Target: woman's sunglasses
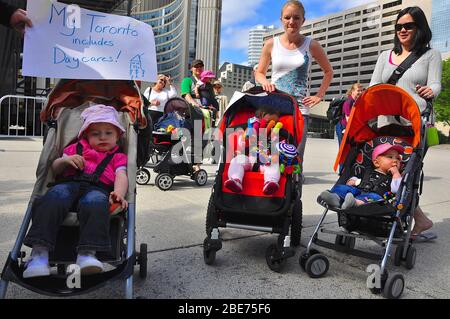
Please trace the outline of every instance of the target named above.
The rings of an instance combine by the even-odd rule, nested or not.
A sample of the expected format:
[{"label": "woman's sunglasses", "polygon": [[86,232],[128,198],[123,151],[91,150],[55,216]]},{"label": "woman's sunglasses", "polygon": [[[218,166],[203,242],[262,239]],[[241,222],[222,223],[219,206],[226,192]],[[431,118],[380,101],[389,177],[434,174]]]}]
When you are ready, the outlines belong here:
[{"label": "woman's sunglasses", "polygon": [[415,22],[407,22],[409,23],[401,24],[395,24],[395,31],[400,32],[404,27],[405,29],[406,30],[411,30],[415,28],[416,26]]}]

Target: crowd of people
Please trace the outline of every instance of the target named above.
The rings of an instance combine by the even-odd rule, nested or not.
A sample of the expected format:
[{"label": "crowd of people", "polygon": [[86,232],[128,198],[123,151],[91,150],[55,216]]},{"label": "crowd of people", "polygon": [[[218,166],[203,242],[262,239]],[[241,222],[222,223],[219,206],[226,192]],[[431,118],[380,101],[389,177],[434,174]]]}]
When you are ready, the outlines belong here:
[{"label": "crowd of people", "polygon": [[[258,83],[265,92],[284,91],[295,98],[304,120],[304,129],[301,142],[295,147],[300,160],[300,177],[304,178],[304,161],[310,110],[323,100],[333,77],[333,69],[325,51],[318,41],[301,33],[301,28],[305,21],[305,8],[299,0],[289,0],[282,6],[280,18],[284,30],[282,34],[266,41],[262,49],[259,63],[254,67],[254,77],[242,88],[246,91]],[[442,63],[439,51],[430,48],[431,32],[423,11],[418,7],[407,7],[398,13],[395,23],[394,47],[380,54],[371,79],[370,86],[380,83],[390,83],[393,72],[411,56],[416,56],[416,60],[393,84],[405,89],[416,101],[421,111],[425,110],[427,103],[437,96],[441,90]],[[195,107],[211,112],[213,124],[222,118],[227,102],[226,96],[222,94],[223,86],[212,70],[205,70],[205,63],[200,59],[194,59],[190,66],[191,75],[182,80],[179,93],[168,75],[160,74],[153,85],[145,89],[144,95],[150,103],[149,108],[154,124],[163,114],[166,101],[178,95]],[[118,202],[125,207],[127,203],[123,198],[127,188],[116,181],[126,175],[123,169],[127,158],[115,153],[117,140],[124,130],[117,121],[117,113],[103,106],[98,106],[99,114],[86,114],[80,135],[87,153],[91,148],[96,155],[93,159],[96,164],[108,154],[123,158],[114,162],[109,178],[104,180],[109,187],[118,188],[106,193],[101,189],[84,193],[86,205],[93,201],[102,206],[103,217],[108,218],[107,202]],[[64,200],[71,189],[79,186],[72,181],[54,187],[47,195],[52,198],[51,205],[45,206],[35,216],[27,241],[33,248],[35,258],[24,275],[30,277],[48,275],[48,250],[54,246],[48,225],[61,220],[65,212],[54,207],[57,198]],[[79,259],[86,268],[103,269],[94,255],[95,251],[107,249],[109,244],[105,236],[81,237]],[[401,149],[385,148],[374,154],[373,160],[377,173],[394,175],[393,182],[400,178],[398,157]],[[0,23],[22,32],[34,26],[25,11],[0,2]],[[341,189],[334,189],[322,195],[332,204],[350,206],[364,204],[355,193],[355,183],[353,178]],[[336,132],[340,144],[352,107],[363,91],[361,84],[355,82],[347,93],[348,97],[343,106],[343,116],[336,126]],[[80,169],[88,164],[83,155],[76,155],[75,146],[71,145],[54,164],[56,170]],[[433,234],[425,233],[434,225],[418,205],[414,215],[415,223],[412,233],[413,239],[437,237]],[[315,93],[309,92],[308,77],[313,60],[317,62],[323,73],[321,85]],[[240,191],[245,165],[230,165],[230,180],[227,185],[231,190]],[[271,194],[278,189],[279,170],[266,171],[264,193]],[[91,223],[89,205],[86,210],[86,228],[99,230],[106,222]],[[100,135],[108,135],[109,141],[104,149],[95,142]],[[258,122],[266,116],[278,117],[276,109],[261,113]],[[49,211],[54,211],[53,221],[43,217]],[[270,80],[266,76],[271,63],[272,73]],[[109,124],[99,127],[98,122]],[[387,184],[385,189],[390,189],[391,185]],[[81,208],[84,202],[80,199]]]}]

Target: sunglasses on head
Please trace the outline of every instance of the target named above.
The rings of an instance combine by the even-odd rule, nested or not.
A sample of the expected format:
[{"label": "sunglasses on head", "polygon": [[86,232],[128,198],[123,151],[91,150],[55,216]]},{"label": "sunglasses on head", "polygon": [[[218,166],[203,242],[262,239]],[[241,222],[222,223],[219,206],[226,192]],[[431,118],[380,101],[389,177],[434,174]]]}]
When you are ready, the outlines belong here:
[{"label": "sunglasses on head", "polygon": [[404,27],[406,31],[407,30],[412,30],[416,26],[415,22],[407,22],[409,23],[399,24],[395,24],[395,30],[398,32],[402,30]]}]

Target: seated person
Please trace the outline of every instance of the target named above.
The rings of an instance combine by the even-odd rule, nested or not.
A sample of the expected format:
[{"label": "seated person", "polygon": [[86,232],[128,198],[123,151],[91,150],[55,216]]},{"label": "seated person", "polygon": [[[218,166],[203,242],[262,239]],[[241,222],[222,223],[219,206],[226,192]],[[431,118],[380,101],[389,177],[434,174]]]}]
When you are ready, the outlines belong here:
[{"label": "seated person", "polygon": [[93,105],[82,112],[83,124],[78,135],[78,141],[66,147],[63,152],[63,156],[55,160],[52,164],[52,168],[56,176],[63,175],[33,207],[32,224],[23,244],[32,248],[31,257],[27,262],[23,277],[27,278],[50,275],[49,258],[49,251],[54,250],[58,230],[67,215],[73,207],[77,207],[80,226],[80,237],[77,249],[78,253],[76,262],[80,267],[82,274],[98,273],[103,271],[103,265],[95,256],[96,251],[111,251],[111,244],[109,236],[110,215],[127,208],[128,204],[125,198],[128,189],[127,166],[127,156],[119,150],[117,143],[120,137],[125,130],[119,122],[118,112],[111,106],[99,105]]},{"label": "seated person", "polygon": [[[279,189],[280,172],[280,163],[281,156],[274,154],[269,157],[263,157],[268,153],[261,149],[257,150],[257,136],[259,136],[259,129],[266,128],[271,134],[271,143],[276,144],[279,152],[285,155],[283,158],[293,158],[297,157],[297,151],[295,146],[283,142],[277,143],[277,134],[282,125],[279,121],[279,112],[271,106],[263,105],[255,112],[255,116],[248,120],[248,127],[245,133],[238,136],[238,149],[237,154],[231,161],[228,170],[228,175],[229,179],[223,185],[230,190],[238,193],[242,191],[242,183],[244,175],[246,171],[251,171],[258,158],[259,158],[259,169],[264,175],[264,180],[263,193],[267,195],[271,195]],[[238,150],[250,149],[249,157]]]},{"label": "seated person", "polygon": [[374,168],[366,169],[362,179],[355,176],[351,177],[345,185],[336,185],[329,191],[324,191],[319,196],[327,203],[329,207],[340,207],[344,210],[354,206],[359,206],[369,202],[382,200],[384,195],[390,192],[395,194],[398,190],[402,177],[399,171],[401,160],[401,154],[405,151],[402,145],[393,145],[386,143],[376,146],[372,153],[372,162]]},{"label": "seated person", "polygon": [[201,73],[200,77],[200,81],[198,81],[196,87],[195,85],[195,90],[196,98],[200,99],[200,102],[203,107],[209,109],[214,113],[212,118],[215,123],[217,113],[219,109],[219,105],[217,100],[215,97],[214,89],[212,81],[215,77],[214,72],[206,70]]}]

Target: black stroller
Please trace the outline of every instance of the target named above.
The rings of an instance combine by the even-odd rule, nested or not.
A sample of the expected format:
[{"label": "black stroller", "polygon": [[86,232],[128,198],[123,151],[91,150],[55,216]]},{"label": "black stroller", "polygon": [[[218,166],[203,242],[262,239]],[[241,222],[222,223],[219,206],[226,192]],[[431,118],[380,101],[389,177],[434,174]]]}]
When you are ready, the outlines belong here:
[{"label": "black stroller", "polygon": [[[393,145],[399,144],[403,146],[402,164],[403,168],[401,185],[394,197],[385,196],[383,200],[373,202],[343,210],[335,207],[329,207],[319,195],[317,201],[325,210],[310,239],[306,251],[300,258],[299,263],[312,279],[324,276],[328,270],[329,264],[327,257],[312,248],[313,244],[349,254],[375,260],[381,260],[381,265],[371,269],[375,272],[368,277],[367,285],[373,293],[382,293],[387,298],[400,298],[404,289],[404,276],[398,272],[389,274],[386,268],[393,244],[397,245],[394,256],[394,264],[399,267],[402,263],[408,269],[413,269],[417,252],[410,239],[413,215],[421,193],[423,177],[422,168],[426,145],[426,126],[415,101],[407,92],[396,86],[385,84],[369,87],[354,104],[334,168],[340,164],[344,165],[339,178],[336,184],[344,184],[352,176],[363,176],[364,170],[372,165],[371,157],[373,149],[380,144],[389,143]],[[354,249],[356,238],[372,240],[385,249],[381,254]],[[329,209],[338,213],[338,224],[345,230],[341,231],[329,230],[322,226]],[[319,239],[319,233],[335,234],[335,242],[333,243]],[[394,120],[385,121],[383,127],[380,123],[387,116]],[[431,111],[427,110],[423,116],[428,117]]]},{"label": "black stroller", "polygon": [[[146,185],[150,180],[150,168],[156,173],[155,183],[159,189],[166,191],[172,188],[175,176],[186,175],[190,177],[198,186],[202,186],[207,183],[208,175],[204,169],[194,170],[193,165],[201,162],[203,154],[196,154],[197,147],[195,138],[201,137],[199,152],[202,153],[205,142],[203,138],[203,134],[205,127],[205,120],[201,111],[188,103],[182,98],[175,97],[168,100],[165,106],[163,117],[159,119],[158,123],[153,124],[154,128],[160,126],[168,116],[174,114],[181,119],[179,123],[181,127],[173,127],[168,131],[164,124],[161,130],[153,130],[150,145],[150,161],[138,170],[136,177],[136,182],[140,185]],[[188,131],[187,137],[180,134],[173,134],[172,129],[184,129]],[[195,125],[196,121],[198,126],[198,133]]]},{"label": "black stroller", "polygon": [[271,270],[280,272],[285,264],[287,259],[296,253],[291,245],[298,246],[300,242],[302,223],[301,181],[296,174],[282,174],[279,183],[280,187],[277,192],[272,195],[266,195],[261,191],[264,183],[263,176],[260,172],[249,171],[245,173],[242,192],[234,193],[223,186],[228,177],[227,173],[231,158],[234,153],[232,142],[228,141],[232,134],[228,135],[226,129],[246,128],[248,119],[254,116],[255,111],[262,104],[272,105],[280,111],[280,121],[284,124],[279,136],[286,138],[292,144],[298,145],[301,140],[303,129],[303,119],[296,102],[292,97],[284,93],[279,92],[268,94],[263,92],[261,88],[255,88],[245,93],[236,92],[232,99],[236,102],[230,104],[221,121],[220,132],[222,139],[221,157],[212,192],[207,209],[206,224],[206,230],[207,236],[204,241],[203,251],[205,263],[209,265],[214,263],[217,251],[221,249],[222,243],[219,232],[220,227],[236,228],[280,234],[277,243],[269,246],[266,251],[266,261]]},{"label": "black stroller", "polygon": [[[9,282],[14,282],[32,291],[49,296],[65,297],[84,294],[102,286],[112,279],[125,280],[125,298],[133,298],[133,271],[136,264],[140,265],[139,274],[142,279],[147,276],[147,244],[141,244],[139,253],[135,251],[135,217],[136,203],[135,180],[137,153],[137,133],[135,126],[144,127],[146,123],[142,113],[142,102],[138,86],[132,81],[90,80],[60,80],[49,96],[47,104],[41,115],[41,119],[46,122],[49,128],[46,134],[36,173],[37,178],[30,201],[13,248],[9,255],[1,275],[0,288],[0,299],[5,297]],[[111,105],[119,110],[121,123],[126,130],[121,141],[121,145],[128,158],[127,168],[129,185],[127,199],[129,206],[127,210],[111,217],[110,232],[112,251],[108,253],[96,254],[99,260],[112,266],[112,269],[99,274],[80,277],[79,286],[68,284],[73,273],[70,265],[75,264],[76,251],[79,235],[77,212],[70,212],[58,232],[55,250],[50,252],[49,260],[52,271],[48,277],[23,278],[25,252],[21,251],[24,238],[31,221],[33,203],[46,192],[48,183],[56,180],[50,167],[54,159],[61,156],[62,150],[76,138],[82,123],[80,113],[89,106],[91,102]]]}]

